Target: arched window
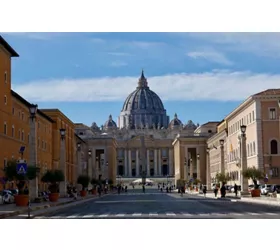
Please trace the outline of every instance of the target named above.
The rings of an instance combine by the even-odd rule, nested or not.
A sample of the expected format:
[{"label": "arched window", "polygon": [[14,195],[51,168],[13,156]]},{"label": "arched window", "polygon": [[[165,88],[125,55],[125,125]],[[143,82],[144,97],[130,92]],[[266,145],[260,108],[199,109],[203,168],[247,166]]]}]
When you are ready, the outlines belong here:
[{"label": "arched window", "polygon": [[276,140],[271,140],[270,144],[270,148],[271,154],[278,154],[278,144]]}]

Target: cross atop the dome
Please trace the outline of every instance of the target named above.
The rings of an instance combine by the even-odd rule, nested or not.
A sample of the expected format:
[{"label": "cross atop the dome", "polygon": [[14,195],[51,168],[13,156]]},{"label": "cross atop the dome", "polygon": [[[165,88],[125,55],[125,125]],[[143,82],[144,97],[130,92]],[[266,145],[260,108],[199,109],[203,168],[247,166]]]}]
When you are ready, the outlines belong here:
[{"label": "cross atop the dome", "polygon": [[112,119],[112,115],[110,113],[109,117],[109,121],[113,120]]},{"label": "cross atop the dome", "polygon": [[177,113],[175,113],[174,118],[177,119]]},{"label": "cross atop the dome", "polygon": [[144,70],[142,69],[141,75],[138,82],[138,87],[143,88],[144,87],[148,87],[148,83],[147,80],[144,75]]}]

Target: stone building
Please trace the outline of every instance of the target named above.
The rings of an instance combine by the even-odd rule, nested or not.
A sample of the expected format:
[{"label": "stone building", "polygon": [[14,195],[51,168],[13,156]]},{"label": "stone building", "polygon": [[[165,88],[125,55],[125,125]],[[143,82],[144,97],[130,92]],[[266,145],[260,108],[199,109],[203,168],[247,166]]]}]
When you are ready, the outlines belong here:
[{"label": "stone building", "polygon": [[[163,104],[159,96],[149,88],[147,78],[146,80],[143,70],[136,88],[125,100],[117,124],[110,114],[105,124],[99,128],[94,121],[91,127],[81,124],[76,124],[75,130],[77,135],[86,142],[91,153],[91,159],[86,163],[92,170],[91,176],[96,177],[101,173],[98,169],[102,170],[102,178],[109,178],[114,180],[116,175],[122,176],[122,178],[141,178],[144,172],[147,178],[170,178],[174,180],[176,169],[180,166],[185,165],[184,161],[176,161],[176,147],[173,140],[182,141],[188,152],[192,152],[192,158],[199,152],[201,155],[201,168],[205,169],[205,165],[206,139],[216,132],[216,126],[218,122],[210,122],[201,126],[195,124],[190,120],[184,125],[176,113],[170,122]],[[196,161],[194,157],[193,165],[196,166]],[[205,173],[201,174],[205,180]],[[189,156],[184,154],[183,158]]]}]

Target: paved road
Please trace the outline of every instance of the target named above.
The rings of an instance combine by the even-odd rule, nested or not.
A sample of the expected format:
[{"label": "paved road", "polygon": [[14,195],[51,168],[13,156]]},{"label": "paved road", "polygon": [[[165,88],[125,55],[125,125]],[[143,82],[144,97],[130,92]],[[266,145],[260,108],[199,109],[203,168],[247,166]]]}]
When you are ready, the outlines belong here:
[{"label": "paved road", "polygon": [[183,198],[177,193],[162,193],[156,189],[147,189],[144,195],[140,189],[130,189],[127,193],[113,194],[72,207],[60,210],[44,216],[35,217],[35,219],[66,219],[91,219],[111,219],[116,218],[125,219],[154,219],[158,218],[171,219],[231,219],[280,219],[280,212],[279,208],[265,205],[254,204],[254,205],[234,200],[227,200],[207,198],[184,194]]}]

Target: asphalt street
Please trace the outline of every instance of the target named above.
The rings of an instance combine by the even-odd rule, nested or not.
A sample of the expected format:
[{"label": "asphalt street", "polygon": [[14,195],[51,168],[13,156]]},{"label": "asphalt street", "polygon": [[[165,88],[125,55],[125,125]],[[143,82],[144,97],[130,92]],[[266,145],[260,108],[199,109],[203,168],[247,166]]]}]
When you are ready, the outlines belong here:
[{"label": "asphalt street", "polygon": [[33,219],[121,219],[280,219],[280,209],[272,206],[256,204],[251,204],[236,200],[224,199],[216,199],[185,194],[181,197],[178,193],[171,193],[161,192],[154,188],[147,188],[144,194],[141,189],[129,189],[127,193],[113,194],[75,206],[59,210],[43,216],[38,216]]}]

